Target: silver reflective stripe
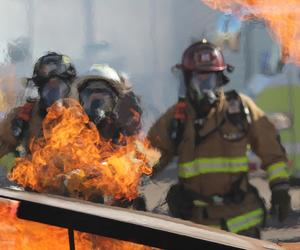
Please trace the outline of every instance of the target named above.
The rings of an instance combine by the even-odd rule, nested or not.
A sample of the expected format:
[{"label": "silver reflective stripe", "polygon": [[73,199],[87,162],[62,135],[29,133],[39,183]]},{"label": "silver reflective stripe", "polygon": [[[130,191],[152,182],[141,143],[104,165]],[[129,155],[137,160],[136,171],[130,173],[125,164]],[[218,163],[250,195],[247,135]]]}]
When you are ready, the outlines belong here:
[{"label": "silver reflective stripe", "polygon": [[227,223],[228,228],[230,232],[237,233],[241,231],[249,229],[252,227],[262,224],[264,211],[262,211],[264,210],[260,208],[253,211],[241,215],[228,220]]},{"label": "silver reflective stripe", "polygon": [[289,178],[289,173],[288,175],[287,168],[285,162],[279,162],[271,165],[267,168],[268,176],[268,180],[271,181],[277,178],[281,178],[285,179]]},{"label": "silver reflective stripe", "polygon": [[247,157],[217,157],[213,158],[199,158],[193,161],[185,163],[179,163],[179,177],[188,178],[196,176],[200,174],[213,173],[227,173],[248,172],[248,162]]}]

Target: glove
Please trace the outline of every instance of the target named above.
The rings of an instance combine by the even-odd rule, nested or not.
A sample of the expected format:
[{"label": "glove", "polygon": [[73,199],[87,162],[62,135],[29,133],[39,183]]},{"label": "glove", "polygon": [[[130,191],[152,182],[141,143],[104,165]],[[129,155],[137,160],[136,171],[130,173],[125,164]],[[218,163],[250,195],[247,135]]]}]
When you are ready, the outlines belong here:
[{"label": "glove", "polygon": [[28,127],[28,122],[23,120],[24,119],[18,118],[16,118],[12,120],[11,125],[11,130],[14,137],[17,138],[21,137],[23,133]]},{"label": "glove", "polygon": [[280,222],[282,222],[287,218],[288,214],[291,209],[291,199],[287,189],[274,189],[276,190],[272,190],[271,205],[271,214],[274,215],[278,215],[278,218]]},{"label": "glove", "polygon": [[193,208],[194,206],[193,201],[186,192],[183,187],[179,184],[174,184],[169,190],[166,199],[167,204],[168,204],[170,215],[174,217],[180,218],[185,220],[189,220],[192,216]]},{"label": "glove", "polygon": [[140,186],[143,187],[150,185],[152,182],[150,178],[150,176],[144,175],[143,175],[140,180]]}]

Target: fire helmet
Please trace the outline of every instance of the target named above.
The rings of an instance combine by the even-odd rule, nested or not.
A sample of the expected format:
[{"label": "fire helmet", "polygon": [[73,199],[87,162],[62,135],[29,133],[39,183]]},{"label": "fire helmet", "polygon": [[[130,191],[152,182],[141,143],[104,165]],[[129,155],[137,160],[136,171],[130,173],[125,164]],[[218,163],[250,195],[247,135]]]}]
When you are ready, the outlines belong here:
[{"label": "fire helmet", "polygon": [[93,64],[90,68],[88,74],[91,75],[98,76],[108,80],[111,80],[115,82],[120,83],[121,81],[121,79],[119,75],[116,70],[109,66],[110,65],[104,64]]},{"label": "fire helmet", "polygon": [[183,79],[185,84],[187,96],[197,111],[203,115],[207,115],[209,111],[216,103],[220,96],[221,87],[229,82],[229,78],[224,74],[224,70],[233,71],[232,66],[225,64],[224,58],[220,48],[204,39],[191,45],[184,52],[182,58],[182,64],[175,67],[182,70],[183,74]]},{"label": "fire helmet", "polygon": [[223,71],[228,67],[225,63],[223,55],[221,51],[218,47],[211,43],[207,42],[208,41],[204,39],[199,42],[193,44],[187,48],[183,54],[181,67],[183,71],[190,72],[196,71],[201,72],[214,72]]},{"label": "fire helmet", "polygon": [[47,54],[39,58],[35,64],[32,78],[34,82],[37,86],[41,86],[42,85],[49,80],[49,78],[53,77],[57,77],[71,81],[76,77],[76,70],[71,60],[68,56],[54,52],[48,52]]}]

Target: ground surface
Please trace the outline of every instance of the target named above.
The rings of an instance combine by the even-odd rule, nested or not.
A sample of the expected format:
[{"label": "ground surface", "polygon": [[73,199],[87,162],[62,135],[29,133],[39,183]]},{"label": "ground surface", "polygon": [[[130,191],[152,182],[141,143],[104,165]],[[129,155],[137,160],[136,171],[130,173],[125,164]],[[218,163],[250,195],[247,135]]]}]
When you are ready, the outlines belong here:
[{"label": "ground surface", "polygon": [[[262,232],[262,239],[277,242],[300,242],[300,187],[298,188],[291,188],[290,193],[292,200],[292,204],[293,210],[287,219],[284,223],[280,223],[274,218],[268,218],[266,227]],[[147,210],[152,212],[166,214],[167,212],[167,206],[164,201],[168,190],[171,185],[177,181],[176,169],[176,165],[174,162],[171,166],[164,170],[161,175],[160,174],[155,182],[150,182],[141,189],[141,192],[145,195],[147,206]],[[251,183],[257,187],[261,196],[265,199],[267,207],[270,207],[270,192],[267,181],[264,180],[262,173],[254,173],[251,177]],[[7,182],[6,174],[0,166],[0,182],[2,187],[11,185],[11,183]]]},{"label": "ground surface", "polygon": [[[290,193],[292,200],[292,204],[293,210],[287,219],[284,223],[279,223],[276,218],[268,218],[266,227],[262,232],[262,239],[269,240],[275,242],[300,242],[300,188],[291,188]],[[159,176],[155,182],[151,183],[145,187],[142,191],[146,197],[148,210],[161,213],[166,213],[167,206],[164,204],[164,199],[171,184],[176,182],[176,172],[175,163],[169,167]],[[267,207],[270,208],[270,198],[271,194],[269,189],[268,184],[263,178],[263,174],[257,173],[252,175],[251,179],[251,183],[257,187],[259,191],[261,196],[265,199]]]}]

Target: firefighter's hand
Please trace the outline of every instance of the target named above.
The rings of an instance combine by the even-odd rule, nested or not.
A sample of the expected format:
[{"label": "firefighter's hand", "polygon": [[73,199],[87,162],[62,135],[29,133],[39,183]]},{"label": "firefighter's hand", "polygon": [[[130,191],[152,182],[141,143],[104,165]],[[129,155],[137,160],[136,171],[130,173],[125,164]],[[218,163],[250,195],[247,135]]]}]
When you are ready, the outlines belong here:
[{"label": "firefighter's hand", "polygon": [[271,205],[271,214],[274,215],[278,216],[279,221],[282,222],[286,219],[291,209],[291,199],[287,189],[281,189],[283,190],[278,189],[280,190],[272,190]]},{"label": "firefighter's hand", "polygon": [[150,176],[145,175],[141,177],[140,184],[141,187],[144,187],[149,185],[152,184],[152,179],[151,181]]},{"label": "firefighter's hand", "polygon": [[14,137],[19,138],[27,127],[28,127],[28,122],[24,121],[25,120],[18,118],[16,118],[12,120],[11,125],[11,130]]},{"label": "firefighter's hand", "polygon": [[170,188],[166,197],[166,201],[168,205],[169,209],[169,212],[171,216],[183,219],[188,220],[192,218],[193,207],[194,207],[193,201],[186,192],[183,187],[179,184],[174,184]]}]

